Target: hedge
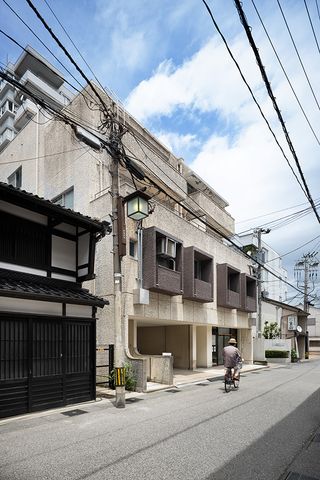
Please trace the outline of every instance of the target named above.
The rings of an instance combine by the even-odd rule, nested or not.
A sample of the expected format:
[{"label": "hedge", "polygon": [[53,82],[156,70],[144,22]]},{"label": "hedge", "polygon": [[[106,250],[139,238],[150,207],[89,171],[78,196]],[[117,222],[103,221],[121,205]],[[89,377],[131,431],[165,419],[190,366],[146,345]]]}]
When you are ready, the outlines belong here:
[{"label": "hedge", "polygon": [[268,358],[289,358],[289,353],[291,352],[284,350],[266,350],[265,353],[265,357]]}]

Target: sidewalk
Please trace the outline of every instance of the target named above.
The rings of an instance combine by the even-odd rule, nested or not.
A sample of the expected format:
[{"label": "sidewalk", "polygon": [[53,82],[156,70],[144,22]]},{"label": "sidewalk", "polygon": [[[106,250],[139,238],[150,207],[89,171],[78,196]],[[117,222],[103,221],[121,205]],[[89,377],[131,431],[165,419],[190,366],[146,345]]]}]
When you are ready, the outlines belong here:
[{"label": "sidewalk", "polygon": [[[199,368],[195,370],[188,370],[174,369],[174,376],[173,385],[168,385],[152,382],[147,382],[147,392],[140,393],[134,392],[126,392],[126,398],[131,398],[156,391],[163,390],[174,387],[179,388],[180,386],[199,382],[207,380],[212,381],[223,379],[224,375],[224,366],[217,366],[210,368]],[[255,365],[251,364],[249,365],[243,365],[241,372],[245,373],[258,370],[270,368],[278,368],[284,366],[279,364],[265,365]],[[115,396],[115,391],[108,388],[101,387],[97,387],[97,396],[110,398]]]}]

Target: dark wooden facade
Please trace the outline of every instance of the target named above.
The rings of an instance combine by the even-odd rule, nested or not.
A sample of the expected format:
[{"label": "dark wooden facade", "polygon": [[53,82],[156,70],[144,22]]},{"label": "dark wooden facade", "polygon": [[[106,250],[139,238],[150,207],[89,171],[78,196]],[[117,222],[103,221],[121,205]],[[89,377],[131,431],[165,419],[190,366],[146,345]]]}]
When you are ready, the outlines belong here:
[{"label": "dark wooden facade", "polygon": [[107,225],[66,209],[0,182],[0,297],[1,301],[0,316],[0,418],[95,399],[96,310],[109,302],[92,295],[80,285],[83,280],[94,278],[94,255],[96,242],[105,235]]}]

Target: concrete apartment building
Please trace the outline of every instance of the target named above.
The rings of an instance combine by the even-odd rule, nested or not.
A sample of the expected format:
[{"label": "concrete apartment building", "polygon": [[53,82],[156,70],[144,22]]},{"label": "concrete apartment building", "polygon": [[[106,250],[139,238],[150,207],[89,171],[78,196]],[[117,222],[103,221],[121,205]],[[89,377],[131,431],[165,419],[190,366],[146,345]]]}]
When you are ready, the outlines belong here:
[{"label": "concrete apartment building", "polygon": [[[135,185],[127,168],[120,164],[120,194],[122,199],[143,186],[151,197],[153,213],[143,220],[142,249],[137,249],[137,223],[123,215],[124,229],[120,238],[126,254],[122,258],[122,299],[121,336],[125,356],[131,359],[139,373],[138,388],[144,390],[148,379],[166,383],[172,374],[172,368],[191,369],[222,363],[222,350],[231,336],[235,336],[246,362],[253,362],[252,334],[248,315],[256,310],[256,280],[250,276],[248,259],[237,250],[228,246],[224,238],[234,236],[234,220],[226,209],[228,203],[181,160],[175,157],[154,137],[136,121],[117,106],[116,119],[124,124],[127,130],[122,139],[126,154],[134,158],[138,166],[154,183],[136,180]],[[48,121],[48,112],[36,113],[12,139],[3,146],[0,155],[0,180],[11,183],[35,194],[100,220],[109,220],[112,212],[111,177],[112,159],[96,137],[109,138],[96,132],[101,124],[101,113],[92,100],[92,91],[88,86],[82,93],[75,96],[64,111],[68,116],[81,122],[82,128],[72,127],[54,118]],[[87,284],[92,293],[109,301],[110,306],[97,314],[97,347],[102,348],[115,341],[114,308],[113,246],[111,235],[103,238],[96,247],[96,278]],[[20,59],[26,69],[35,67],[39,75],[50,77],[51,66],[24,53]],[[111,107],[112,103],[108,95],[95,86],[106,103]],[[172,353],[170,362],[163,356],[162,352]],[[0,98],[7,87],[4,83],[0,92]],[[68,271],[60,273],[68,281]],[[170,374],[162,375],[167,365]],[[188,206],[187,213],[180,204]]]}]

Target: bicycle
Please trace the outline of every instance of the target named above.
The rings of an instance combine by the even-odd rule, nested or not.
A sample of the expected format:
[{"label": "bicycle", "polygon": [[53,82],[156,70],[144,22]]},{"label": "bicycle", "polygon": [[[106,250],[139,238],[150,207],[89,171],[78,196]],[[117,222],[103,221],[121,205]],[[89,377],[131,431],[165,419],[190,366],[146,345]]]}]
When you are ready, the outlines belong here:
[{"label": "bicycle", "polygon": [[226,393],[230,392],[233,385],[234,389],[238,389],[239,388],[240,376],[240,371],[236,372],[238,373],[237,378],[234,378],[234,368],[230,367],[227,367],[226,370],[224,382],[225,386],[225,389]]}]

